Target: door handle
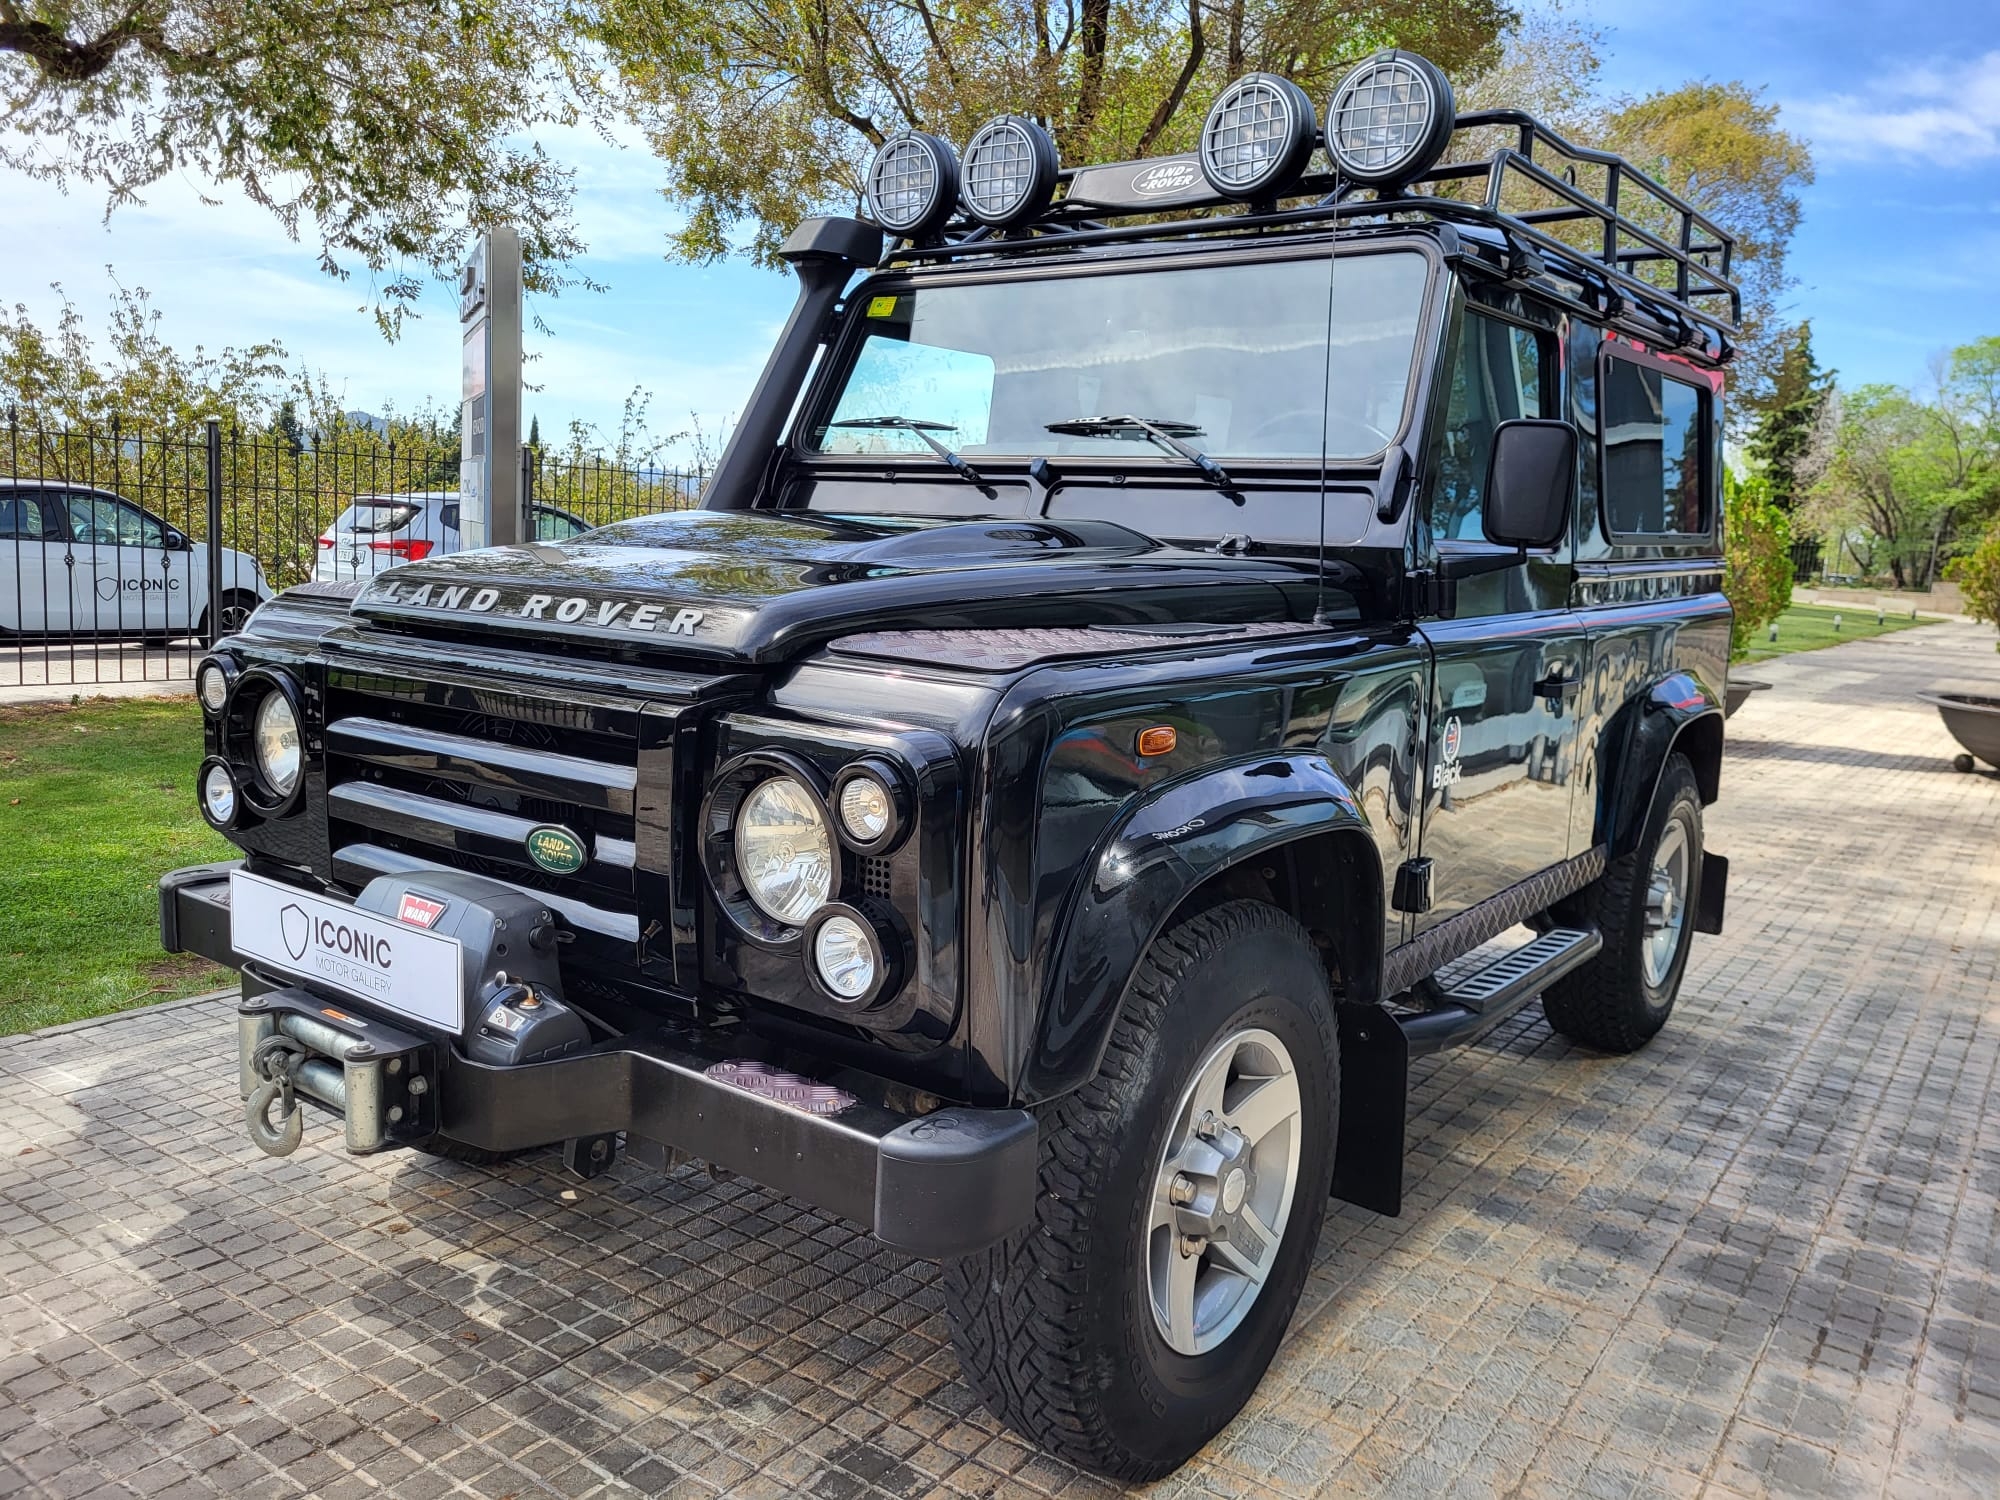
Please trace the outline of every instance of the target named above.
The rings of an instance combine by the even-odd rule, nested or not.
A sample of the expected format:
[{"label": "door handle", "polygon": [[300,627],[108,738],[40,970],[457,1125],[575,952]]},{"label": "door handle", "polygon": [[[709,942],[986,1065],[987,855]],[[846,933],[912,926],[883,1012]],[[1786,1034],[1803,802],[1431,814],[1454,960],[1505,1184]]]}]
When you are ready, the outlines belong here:
[{"label": "door handle", "polygon": [[1559,710],[1568,699],[1580,693],[1583,685],[1581,677],[1565,677],[1558,671],[1534,684],[1534,692],[1536,696],[1545,700]]}]

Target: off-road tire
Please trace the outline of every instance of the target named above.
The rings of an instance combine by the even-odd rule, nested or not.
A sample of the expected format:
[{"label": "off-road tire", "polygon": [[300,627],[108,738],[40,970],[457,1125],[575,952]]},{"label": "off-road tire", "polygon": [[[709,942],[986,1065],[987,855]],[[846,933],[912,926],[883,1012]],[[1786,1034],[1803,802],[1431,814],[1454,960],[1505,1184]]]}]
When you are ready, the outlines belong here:
[{"label": "off-road tire", "polygon": [[[961,1370],[996,1415],[1039,1447],[1100,1474],[1132,1482],[1158,1479],[1180,1466],[1234,1417],[1262,1378],[1294,1310],[1327,1207],[1338,1109],[1338,1038],[1325,969],[1303,927],[1264,903],[1238,900],[1189,918],[1158,938],[1142,962],[1096,1077],[1039,1111],[1039,1187],[1035,1222],[993,1248],[947,1265],[941,1281]],[[1213,1043],[1244,1026],[1263,1027],[1283,1040],[1298,1074],[1301,1103],[1297,1188],[1272,1269],[1240,1326],[1205,1355],[1179,1355],[1162,1337],[1142,1287],[1140,1249],[1162,1153],[1185,1087]]]},{"label": "off-road tire", "polygon": [[[1628,1053],[1637,1050],[1661,1030],[1671,1013],[1686,966],[1694,930],[1692,916],[1698,905],[1702,842],[1702,808],[1694,771],[1685,756],[1671,754],[1662,771],[1638,846],[1609,865],[1599,879],[1553,909],[1563,923],[1596,925],[1604,944],[1596,958],[1551,985],[1543,995],[1544,1011],[1553,1030],[1601,1052]],[[1643,955],[1647,892],[1656,851],[1670,819],[1686,819],[1690,869],[1678,949],[1659,984],[1648,983]]]}]

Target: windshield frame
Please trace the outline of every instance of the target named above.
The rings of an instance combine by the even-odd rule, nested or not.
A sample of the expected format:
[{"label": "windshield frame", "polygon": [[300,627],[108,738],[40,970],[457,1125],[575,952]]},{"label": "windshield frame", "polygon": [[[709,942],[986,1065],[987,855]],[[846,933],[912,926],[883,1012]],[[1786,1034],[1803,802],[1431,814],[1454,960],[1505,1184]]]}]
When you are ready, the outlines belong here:
[{"label": "windshield frame", "polygon": [[[796,409],[780,450],[789,462],[822,479],[879,475],[889,468],[948,474],[947,466],[932,453],[829,453],[810,446],[809,436],[834,415],[843,386],[869,330],[862,310],[873,296],[932,288],[1174,271],[1303,260],[1321,261],[1337,245],[1340,260],[1393,253],[1417,253],[1425,260],[1425,278],[1417,304],[1409,375],[1399,419],[1388,442],[1369,454],[1277,458],[1218,454],[1235,478],[1292,478],[1320,473],[1379,469],[1385,455],[1407,442],[1424,409],[1425,374],[1436,356],[1446,264],[1435,237],[1418,231],[1370,237],[1360,244],[1351,232],[1243,242],[1194,241],[1132,249],[1054,253],[909,269],[901,267],[869,275],[848,289],[839,308],[837,332],[822,353],[810,385]],[[1128,474],[1165,475],[1187,466],[1151,445],[1125,444],[1101,454],[1070,454],[1047,458],[1067,479]],[[980,471],[999,476],[1018,476],[1037,460],[1037,454],[980,454]]]}]

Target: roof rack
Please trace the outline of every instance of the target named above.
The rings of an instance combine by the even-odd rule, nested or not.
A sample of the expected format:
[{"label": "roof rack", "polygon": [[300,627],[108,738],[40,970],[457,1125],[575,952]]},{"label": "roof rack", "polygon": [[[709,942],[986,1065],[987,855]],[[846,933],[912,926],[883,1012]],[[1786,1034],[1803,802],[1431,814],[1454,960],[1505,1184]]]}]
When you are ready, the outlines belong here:
[{"label": "roof rack", "polygon": [[[1592,314],[1615,320],[1633,303],[1658,325],[1692,324],[1680,336],[1691,343],[1703,330],[1717,335],[1716,352],[1724,358],[1741,319],[1741,292],[1732,276],[1736,239],[1661,183],[1620,155],[1573,145],[1528,113],[1510,108],[1459,113],[1443,158],[1399,187],[1362,199],[1355,185],[1326,170],[1306,173],[1285,186],[1281,198],[1244,205],[1210,190],[1194,153],[1062,170],[1063,196],[1035,221],[1011,232],[957,220],[930,242],[903,242],[882,263],[939,261],[1116,243],[1241,233],[1410,215],[1495,229],[1515,249],[1527,275],[1556,277],[1585,291]],[[1503,133],[1503,141],[1484,154],[1453,161],[1452,150],[1468,132]],[[1456,196],[1458,186],[1485,181],[1478,198]]]}]

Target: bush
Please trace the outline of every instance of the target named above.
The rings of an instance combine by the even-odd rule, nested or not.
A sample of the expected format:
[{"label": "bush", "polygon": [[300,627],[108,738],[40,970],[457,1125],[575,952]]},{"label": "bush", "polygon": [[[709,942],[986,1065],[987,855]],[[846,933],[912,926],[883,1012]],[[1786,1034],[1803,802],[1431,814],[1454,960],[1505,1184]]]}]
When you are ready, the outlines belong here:
[{"label": "bush", "polygon": [[1737,482],[1725,473],[1724,492],[1725,592],[1733,607],[1732,658],[1743,657],[1751,640],[1790,606],[1794,576],[1789,515],[1771,501],[1767,482],[1759,477]]},{"label": "bush", "polygon": [[1995,520],[1972,551],[1954,560],[1945,568],[1946,576],[1961,587],[1967,610],[1973,617],[1991,623],[2000,624],[2000,520]]}]

